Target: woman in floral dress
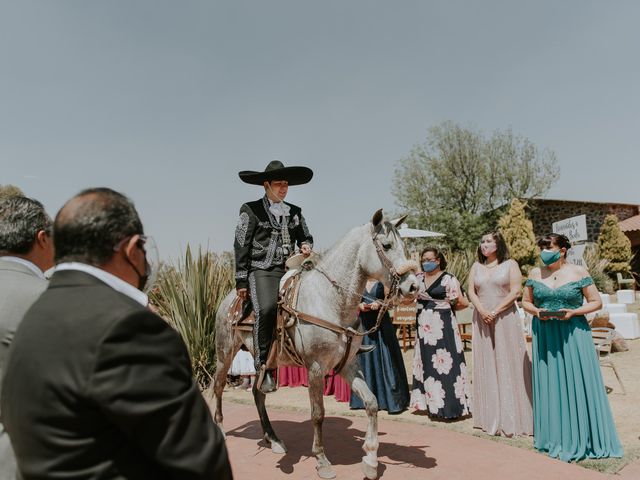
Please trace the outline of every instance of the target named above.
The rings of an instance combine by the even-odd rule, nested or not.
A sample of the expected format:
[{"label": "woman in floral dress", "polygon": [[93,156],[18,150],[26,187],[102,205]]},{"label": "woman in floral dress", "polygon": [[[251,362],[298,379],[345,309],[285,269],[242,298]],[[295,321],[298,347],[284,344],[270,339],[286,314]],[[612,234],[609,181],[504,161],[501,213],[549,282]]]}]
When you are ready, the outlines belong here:
[{"label": "woman in floral dress", "polygon": [[446,260],[443,254],[433,247],[427,247],[421,254],[423,273],[419,275],[420,283],[418,298],[417,329],[413,367],[413,384],[410,405],[417,410],[426,411],[430,416],[445,419],[456,419],[471,414],[470,388],[463,348],[454,311],[466,307],[469,301],[462,294],[459,281],[451,274],[446,272]]}]

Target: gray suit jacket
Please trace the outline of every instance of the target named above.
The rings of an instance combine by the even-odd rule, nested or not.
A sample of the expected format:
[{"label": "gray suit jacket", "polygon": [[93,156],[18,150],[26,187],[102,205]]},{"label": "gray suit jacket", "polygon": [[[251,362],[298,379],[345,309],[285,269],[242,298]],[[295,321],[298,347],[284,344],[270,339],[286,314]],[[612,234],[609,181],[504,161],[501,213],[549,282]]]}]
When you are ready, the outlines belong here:
[{"label": "gray suit jacket", "polygon": [[15,262],[3,260],[0,256],[0,375],[3,375],[9,347],[17,327],[26,312],[38,298],[47,288],[48,282],[36,276],[33,272],[23,265]]},{"label": "gray suit jacket", "polygon": [[[3,260],[0,256],[0,376],[3,376],[10,344],[17,327],[26,312],[45,290],[48,282],[40,278],[25,266],[15,262]],[[9,440],[1,422],[0,424],[0,480],[15,479],[15,461]]]}]

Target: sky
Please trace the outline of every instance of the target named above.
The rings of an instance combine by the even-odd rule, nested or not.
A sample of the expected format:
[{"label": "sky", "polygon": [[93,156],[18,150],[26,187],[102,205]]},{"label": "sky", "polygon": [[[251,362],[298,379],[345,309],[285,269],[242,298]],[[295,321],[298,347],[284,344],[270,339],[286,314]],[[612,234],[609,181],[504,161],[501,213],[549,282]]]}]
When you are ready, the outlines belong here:
[{"label": "sky", "polygon": [[313,168],[315,174],[311,184],[290,188],[287,200],[301,206],[319,249],[327,248],[353,226],[367,222],[376,209],[398,210],[391,192],[395,165],[425,138],[429,128],[447,120],[488,133],[507,128],[556,153],[559,166],[557,180],[546,198],[640,204],[638,185],[640,140],[639,2],[546,1],[324,0],[142,1],[0,0],[0,184],[13,184],[43,203],[52,216],[70,196],[87,187],[108,186],[124,193],[134,201],[148,233],[154,236],[164,260],[177,258],[189,244],[216,251],[231,250],[240,204],[261,197],[260,188],[241,183],[236,173],[241,170],[263,170],[270,160]]}]

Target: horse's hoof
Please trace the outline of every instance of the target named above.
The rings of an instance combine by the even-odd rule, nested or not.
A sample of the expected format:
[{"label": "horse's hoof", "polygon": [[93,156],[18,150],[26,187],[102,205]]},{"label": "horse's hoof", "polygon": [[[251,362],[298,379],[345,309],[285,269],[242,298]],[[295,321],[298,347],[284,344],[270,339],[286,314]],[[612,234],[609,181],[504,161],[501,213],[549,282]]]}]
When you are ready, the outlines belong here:
[{"label": "horse's hoof", "polygon": [[331,466],[317,466],[316,468],[319,477],[325,479],[332,479],[336,477],[336,475]]},{"label": "horse's hoof", "polygon": [[372,465],[368,463],[366,457],[363,457],[361,464],[361,468],[363,473],[367,479],[372,480],[376,479],[378,477],[377,470],[377,464],[376,466],[372,466]]},{"label": "horse's hoof", "polygon": [[284,454],[288,451],[287,450],[284,444],[276,442],[272,442],[271,445],[271,449],[274,454]]}]

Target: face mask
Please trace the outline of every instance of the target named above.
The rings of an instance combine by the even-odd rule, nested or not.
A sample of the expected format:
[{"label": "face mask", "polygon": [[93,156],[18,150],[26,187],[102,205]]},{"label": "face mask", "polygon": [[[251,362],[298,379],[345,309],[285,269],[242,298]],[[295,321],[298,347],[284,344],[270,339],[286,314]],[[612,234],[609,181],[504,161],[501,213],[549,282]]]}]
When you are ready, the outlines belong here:
[{"label": "face mask", "polygon": [[484,243],[480,245],[481,253],[486,257],[496,252],[497,250],[497,245],[494,243]]},{"label": "face mask", "polygon": [[139,277],[137,288],[141,291],[145,291],[146,286],[151,272],[151,267],[149,263],[146,258],[146,252],[145,254],[145,268],[144,273],[141,273],[131,260],[130,260],[128,256],[125,256],[126,261],[128,262]]},{"label": "face mask", "polygon": [[149,262],[147,258],[147,253],[150,252],[155,261],[155,265],[159,264],[159,258],[157,248],[152,237],[145,236],[141,236],[142,244],[137,247],[142,249],[144,253],[145,265],[144,272],[141,273],[129,258],[129,257],[125,255],[125,259],[131,266],[139,277],[137,288],[141,291],[147,293],[150,288],[152,288],[156,278],[157,270]]},{"label": "face mask", "polygon": [[434,261],[427,261],[423,263],[422,264],[422,270],[428,273],[433,271],[438,267],[438,263]]},{"label": "face mask", "polygon": [[561,253],[560,251],[556,251],[544,249],[540,254],[540,257],[543,263],[548,266],[558,261],[561,257]]}]

